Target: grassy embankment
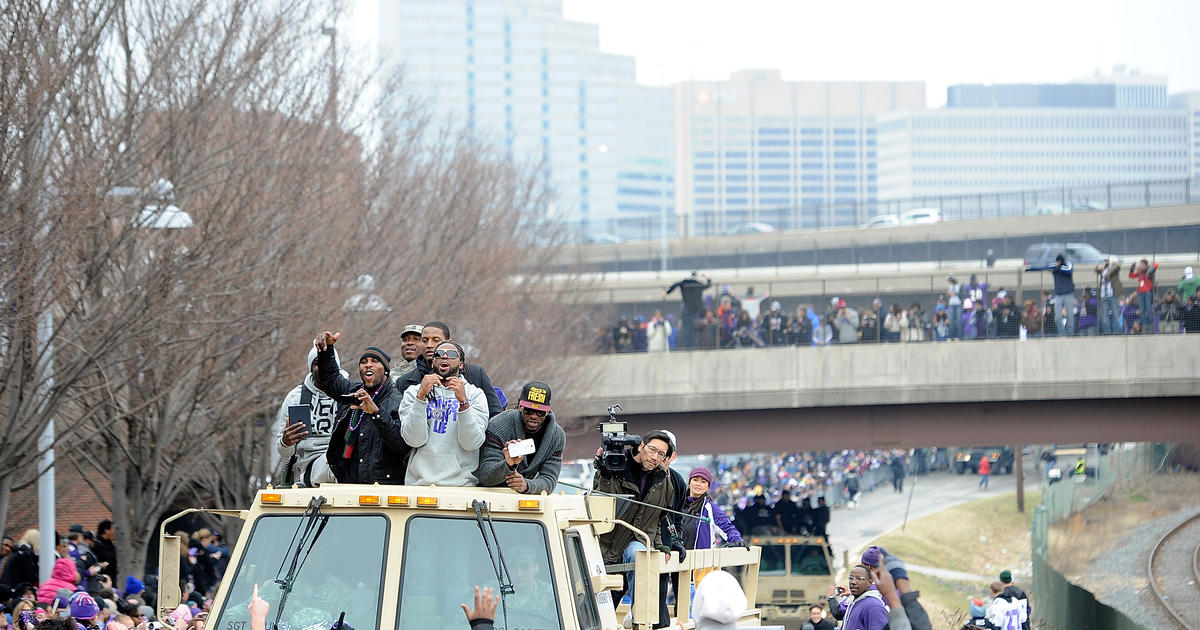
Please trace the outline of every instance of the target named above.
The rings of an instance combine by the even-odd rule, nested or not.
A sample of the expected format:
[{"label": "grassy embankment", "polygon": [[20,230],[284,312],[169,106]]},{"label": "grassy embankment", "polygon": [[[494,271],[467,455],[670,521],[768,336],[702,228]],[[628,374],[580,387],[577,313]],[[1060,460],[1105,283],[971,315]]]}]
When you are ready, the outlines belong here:
[{"label": "grassy embankment", "polygon": [[910,580],[921,593],[921,600],[935,628],[959,629],[968,616],[968,598],[987,596],[989,585],[1003,569],[1009,569],[1015,574],[1017,583],[1027,585],[1031,571],[1030,531],[1034,507],[1040,502],[1040,491],[1026,492],[1025,513],[1017,512],[1015,493],[1010,492],[965,503],[908,523],[904,531],[897,530],[881,537],[875,541],[909,564],[970,574],[984,579],[958,579],[924,574],[910,569]]}]

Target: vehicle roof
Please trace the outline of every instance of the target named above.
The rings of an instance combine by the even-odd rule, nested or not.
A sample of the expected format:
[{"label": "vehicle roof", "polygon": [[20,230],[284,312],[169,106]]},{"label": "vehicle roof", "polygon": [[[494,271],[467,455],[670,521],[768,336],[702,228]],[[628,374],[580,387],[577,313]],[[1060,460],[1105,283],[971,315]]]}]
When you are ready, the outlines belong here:
[{"label": "vehicle roof", "polygon": [[[492,512],[535,514],[557,512],[561,515],[587,515],[585,495],[563,493],[532,495],[521,494],[506,488],[413,486],[402,486],[371,484],[342,484],[326,483],[316,488],[262,489],[256,497],[252,509],[261,509],[265,512],[283,512],[304,511],[313,497],[323,496],[327,499],[326,506],[332,508],[350,508],[377,511],[381,509],[390,509],[440,513],[460,511],[474,513],[472,502],[477,499],[486,501]],[[522,509],[518,501],[538,500],[540,504],[537,509]],[[407,497],[407,506],[389,505],[388,497]],[[437,498],[436,506],[418,506],[418,498]],[[279,494],[279,503],[263,503],[263,495]],[[378,504],[362,504],[362,497],[378,497]]]}]

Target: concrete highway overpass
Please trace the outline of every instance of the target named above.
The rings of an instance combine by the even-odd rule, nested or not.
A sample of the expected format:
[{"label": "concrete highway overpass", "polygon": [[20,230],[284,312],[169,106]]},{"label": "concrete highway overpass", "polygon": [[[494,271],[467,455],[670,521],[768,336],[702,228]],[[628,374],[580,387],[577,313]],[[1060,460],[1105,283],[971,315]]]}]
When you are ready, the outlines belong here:
[{"label": "concrete highway overpass", "polygon": [[[952,264],[963,261],[981,262],[989,248],[1000,258],[1021,258],[1029,243],[1045,241],[1088,242],[1107,253],[1126,254],[1161,254],[1200,251],[1200,203],[1185,203],[1181,205],[1084,212],[1043,216],[1023,216],[953,221],[938,224],[874,229],[845,228],[742,235],[669,239],[665,245],[672,277],[694,269],[738,269],[806,266],[857,265],[921,261]],[[551,268],[603,273],[659,270],[663,244],[658,241],[638,241],[622,243],[565,247]]]},{"label": "concrete highway overpass", "polygon": [[[570,396],[570,411],[600,411],[617,401],[633,433],[664,427],[679,434],[683,453],[730,453],[766,451],[1132,441],[1200,441],[1200,335],[1159,335],[933,343],[857,344],[820,347],[692,351],[663,354],[600,355],[583,359],[589,384],[584,395]],[[568,457],[589,457],[600,443],[597,435],[574,435],[568,442]],[[577,428],[600,418],[572,421]]]}]

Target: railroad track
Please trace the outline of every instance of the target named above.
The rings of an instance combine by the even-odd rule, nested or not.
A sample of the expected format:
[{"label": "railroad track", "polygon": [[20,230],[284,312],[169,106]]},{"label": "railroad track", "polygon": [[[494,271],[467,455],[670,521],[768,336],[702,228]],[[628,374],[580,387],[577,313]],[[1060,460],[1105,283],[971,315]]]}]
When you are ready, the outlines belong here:
[{"label": "railroad track", "polygon": [[1180,524],[1159,539],[1152,550],[1147,562],[1147,576],[1154,596],[1180,627],[1189,630],[1200,629],[1200,512]]}]

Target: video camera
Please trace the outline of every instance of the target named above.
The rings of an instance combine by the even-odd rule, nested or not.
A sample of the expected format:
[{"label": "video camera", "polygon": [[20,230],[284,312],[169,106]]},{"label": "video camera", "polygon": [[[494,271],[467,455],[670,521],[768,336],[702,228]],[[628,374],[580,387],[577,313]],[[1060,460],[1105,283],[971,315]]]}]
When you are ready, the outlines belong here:
[{"label": "video camera", "polygon": [[608,407],[609,421],[600,423],[598,429],[602,434],[602,451],[598,460],[598,467],[605,472],[613,473],[626,471],[627,466],[626,447],[637,447],[641,442],[640,436],[627,433],[627,423],[616,420],[617,412],[622,409],[618,403]]}]

